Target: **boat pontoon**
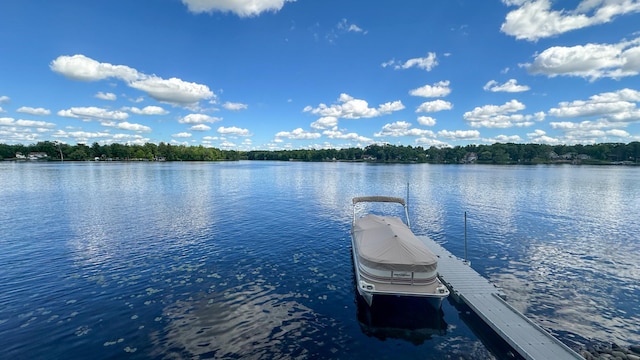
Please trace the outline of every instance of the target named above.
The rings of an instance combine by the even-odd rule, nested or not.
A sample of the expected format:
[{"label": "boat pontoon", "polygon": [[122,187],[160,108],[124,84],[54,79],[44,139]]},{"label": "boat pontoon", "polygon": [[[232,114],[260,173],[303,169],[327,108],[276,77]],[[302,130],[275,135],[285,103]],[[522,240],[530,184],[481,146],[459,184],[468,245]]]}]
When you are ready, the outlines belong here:
[{"label": "boat pontoon", "polygon": [[[383,295],[389,295],[426,298],[436,309],[440,309],[443,300],[449,295],[449,291],[439,280],[437,270],[437,258],[411,230],[407,206],[405,200],[401,198],[384,196],[353,197],[353,217],[351,233],[352,241],[352,250],[356,279],[356,285],[358,292],[371,307],[374,296]],[[398,216],[383,216],[369,213],[361,217],[357,217],[358,204],[367,202],[397,203],[403,206],[406,223]]]}]

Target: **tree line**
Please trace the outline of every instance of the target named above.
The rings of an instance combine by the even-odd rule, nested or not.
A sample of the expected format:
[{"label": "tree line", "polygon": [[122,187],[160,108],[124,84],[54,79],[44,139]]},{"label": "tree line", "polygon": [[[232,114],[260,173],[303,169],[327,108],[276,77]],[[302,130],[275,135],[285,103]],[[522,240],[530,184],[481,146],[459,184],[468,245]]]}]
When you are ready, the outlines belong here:
[{"label": "tree line", "polygon": [[130,145],[117,143],[101,145],[96,142],[90,146],[83,144],[71,145],[55,142],[45,141],[30,145],[18,144],[14,145],[0,144],[0,160],[17,159],[17,154],[44,153],[47,160],[84,161],[90,160],[113,161],[209,161],[242,160],[309,161],[351,161],[425,163],[467,163],[512,164],[529,164],[559,162],[600,163],[609,163],[616,162],[637,164],[640,153],[640,142],[622,143],[605,143],[589,145],[557,145],[535,144],[497,143],[489,145],[472,145],[449,147],[430,147],[394,145],[370,145],[364,148],[276,150],[258,150],[246,151],[224,150],[211,147],[147,143],[143,145]]}]

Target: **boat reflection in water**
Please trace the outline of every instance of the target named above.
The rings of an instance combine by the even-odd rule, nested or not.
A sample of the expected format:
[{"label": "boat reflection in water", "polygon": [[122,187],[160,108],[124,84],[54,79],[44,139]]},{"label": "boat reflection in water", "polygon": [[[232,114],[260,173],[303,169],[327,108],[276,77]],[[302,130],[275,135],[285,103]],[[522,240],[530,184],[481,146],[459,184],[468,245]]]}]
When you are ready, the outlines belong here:
[{"label": "boat reflection in water", "polygon": [[401,339],[419,345],[431,339],[433,335],[445,335],[447,327],[442,309],[434,309],[425,298],[390,296],[378,296],[372,306],[368,305],[362,296],[356,294],[357,310],[357,317],[361,330],[365,335],[383,340],[390,339]]}]

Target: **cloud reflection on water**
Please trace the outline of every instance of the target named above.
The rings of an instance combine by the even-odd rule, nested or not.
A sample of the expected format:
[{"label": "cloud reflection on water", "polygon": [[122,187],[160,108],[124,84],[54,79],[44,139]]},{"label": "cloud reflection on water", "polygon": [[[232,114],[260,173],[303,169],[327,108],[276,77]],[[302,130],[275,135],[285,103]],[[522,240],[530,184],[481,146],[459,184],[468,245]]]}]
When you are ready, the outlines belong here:
[{"label": "cloud reflection on water", "polygon": [[315,339],[329,335],[333,338],[341,338],[338,325],[334,319],[324,317],[297,301],[301,294],[278,294],[275,287],[258,282],[241,285],[221,293],[199,294],[190,299],[177,301],[164,309],[163,317],[167,319],[165,329],[153,335],[155,352],[164,359],[212,358],[216,359],[233,358],[308,358],[314,355],[324,357],[320,354],[336,354],[342,351],[344,345],[337,341],[333,343],[318,343]]}]

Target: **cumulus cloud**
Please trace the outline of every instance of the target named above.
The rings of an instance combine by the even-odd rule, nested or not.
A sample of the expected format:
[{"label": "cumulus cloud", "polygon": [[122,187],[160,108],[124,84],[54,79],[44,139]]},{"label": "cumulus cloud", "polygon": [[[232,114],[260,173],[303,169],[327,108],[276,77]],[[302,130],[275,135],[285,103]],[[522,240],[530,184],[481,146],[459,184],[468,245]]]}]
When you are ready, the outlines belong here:
[{"label": "cumulus cloud", "polygon": [[438,65],[436,53],[432,52],[429,52],[426,57],[409,59],[404,62],[395,60],[395,59],[389,61],[382,64],[381,63],[382,67],[392,67],[396,70],[407,69],[414,67],[428,71],[431,71],[434,67]]},{"label": "cumulus cloud", "polygon": [[432,136],[434,135],[433,131],[414,128],[411,128],[412,124],[408,122],[404,121],[398,121],[393,123],[385,124],[380,132],[374,133],[374,137],[381,137],[388,136],[392,137],[413,136]]},{"label": "cumulus cloud", "polygon": [[629,125],[626,123],[621,123],[611,122],[605,119],[601,119],[594,121],[570,122],[550,122],[552,128],[563,132],[563,139],[565,143],[591,143],[613,141],[619,141],[628,139],[631,135],[626,131],[619,128]]},{"label": "cumulus cloud", "polygon": [[463,118],[468,121],[472,127],[507,128],[516,126],[521,127],[533,125],[536,121],[540,121],[544,120],[545,116],[544,112],[538,112],[531,115],[515,114],[517,112],[525,109],[525,105],[514,99],[502,105],[488,105],[474,108],[474,110],[464,113]]},{"label": "cumulus cloud", "polygon": [[221,118],[210,116],[205,114],[201,114],[193,113],[194,114],[189,114],[185,116],[178,120],[180,122],[178,123],[191,124],[214,123],[222,120]]},{"label": "cumulus cloud", "polygon": [[427,126],[435,126],[436,124],[436,119],[433,118],[428,116],[419,116],[417,119],[417,120],[420,125]]},{"label": "cumulus cloud", "polygon": [[450,94],[451,90],[449,87],[449,83],[448,79],[447,81],[441,81],[432,85],[425,85],[419,88],[414,89],[409,92],[410,95],[430,98],[433,97],[444,97]]},{"label": "cumulus cloud", "polygon": [[454,131],[442,130],[437,132],[437,136],[450,139],[461,140],[469,140],[478,139],[480,136],[480,132],[477,130],[456,130]]},{"label": "cumulus cloud", "polygon": [[4,95],[3,95],[1,96],[0,97],[0,104],[4,103],[8,103],[10,102],[10,98],[8,96]]},{"label": "cumulus cloud", "polygon": [[211,127],[207,125],[203,124],[199,124],[190,127],[189,130],[194,131],[207,131],[211,130]]},{"label": "cumulus cloud", "polygon": [[58,130],[51,135],[56,138],[71,138],[76,140],[77,142],[88,143],[90,140],[98,138],[104,138],[112,136],[110,132],[97,132],[75,131],[70,131]]},{"label": "cumulus cloud", "polygon": [[145,92],[150,96],[158,101],[179,105],[187,105],[194,104],[201,100],[207,99],[213,97],[213,92],[205,85],[195,83],[191,82],[187,82],[177,78],[163,79],[156,76],[147,76],[145,78],[131,82],[129,86]]},{"label": "cumulus cloud", "polygon": [[293,2],[296,0],[182,0],[182,3],[187,6],[189,11],[195,13],[231,12],[241,17],[251,17],[256,16],[264,12],[276,12],[282,9],[282,8],[286,2]]},{"label": "cumulus cloud", "polygon": [[250,136],[252,135],[248,129],[245,129],[232,126],[233,127],[222,127],[222,126],[217,129],[217,133],[224,135],[246,136]]},{"label": "cumulus cloud", "polygon": [[248,108],[248,104],[230,102],[226,102],[222,105],[224,109],[235,111],[244,110]]},{"label": "cumulus cloud", "polygon": [[192,134],[190,133],[185,132],[181,132],[179,133],[173,134],[170,136],[177,138],[188,138],[192,136]]},{"label": "cumulus cloud", "polygon": [[150,132],[153,130],[149,127],[144,125],[134,123],[130,123],[125,121],[121,122],[104,121],[100,124],[106,127],[111,127],[119,129],[132,131],[139,132]]},{"label": "cumulus cloud", "polygon": [[570,102],[560,102],[558,106],[549,110],[548,114],[555,117],[566,118],[593,117],[602,117],[613,122],[625,122],[640,121],[640,111],[637,107],[637,103],[640,102],[640,91],[626,88],[613,92],[607,92],[592,96],[587,100],[577,100]]},{"label": "cumulus cloud", "polygon": [[438,139],[425,137],[421,137],[421,138],[416,139],[416,144],[422,146],[429,147],[433,146],[434,147],[440,148],[451,147],[451,145]]},{"label": "cumulus cloud", "polygon": [[323,135],[330,139],[336,139],[352,141],[359,143],[364,143],[368,144],[373,143],[373,140],[364,136],[361,136],[356,133],[352,132],[350,133],[346,133],[340,130],[335,129],[331,130],[324,130]]},{"label": "cumulus cloud", "polygon": [[145,92],[153,98],[159,101],[182,106],[193,105],[202,100],[208,99],[214,96],[213,92],[205,85],[189,82],[176,78],[164,79],[154,75],[146,75],[130,67],[122,65],[114,65],[107,63],[101,63],[83,55],[75,55],[71,56],[60,56],[51,62],[50,66],[51,70],[73,80],[96,81],[112,78],[119,79],[126,82],[128,86]]},{"label": "cumulus cloud", "polygon": [[114,111],[96,107],[73,107],[66,110],[61,110],[57,112],[58,117],[59,116],[83,119],[88,120],[92,119],[105,120],[114,120],[121,121],[125,120],[129,117],[128,113],[122,111],[114,110]]},{"label": "cumulus cloud", "polygon": [[450,110],[454,107],[450,102],[438,99],[433,101],[425,102],[418,106],[415,113],[432,112],[437,112],[445,110]]},{"label": "cumulus cloud", "polygon": [[37,108],[22,106],[16,110],[17,112],[24,113],[32,115],[41,116],[46,116],[51,114],[51,112],[49,109],[41,108]]},{"label": "cumulus cloud", "polygon": [[109,63],[101,63],[95,60],[80,54],[70,56],[60,56],[51,62],[50,67],[53,71],[73,80],[90,81],[96,81],[111,78],[117,78],[126,81],[133,81],[137,79],[142,75],[135,69],[122,65],[113,65]]},{"label": "cumulus cloud", "polygon": [[338,98],[339,104],[328,106],[322,103],[316,108],[308,106],[303,109],[304,112],[308,112],[325,117],[331,117],[348,119],[371,118],[389,114],[395,111],[401,110],[405,108],[401,101],[388,102],[380,105],[376,108],[370,108],[367,101],[360,99],[356,99],[344,93]]},{"label": "cumulus cloud", "polygon": [[320,118],[311,124],[311,128],[319,130],[324,129],[328,129],[336,127],[338,124],[338,118],[334,116],[326,116]]},{"label": "cumulus cloud", "polygon": [[12,118],[6,117],[2,117],[4,118],[0,118],[0,126],[11,126],[28,127],[32,127],[51,128],[56,126],[56,124],[42,121],[27,120],[21,119],[16,120]]},{"label": "cumulus cloud", "polygon": [[136,107],[127,107],[122,109],[128,111],[132,113],[139,115],[164,115],[169,113],[169,112],[161,107],[157,106],[147,106],[141,109]]},{"label": "cumulus cloud", "polygon": [[316,139],[322,136],[320,133],[310,132],[305,131],[301,128],[297,128],[292,131],[282,131],[275,134],[276,138],[284,138],[300,140],[309,139]]},{"label": "cumulus cloud", "polygon": [[633,76],[640,73],[640,38],[636,38],[630,41],[625,41],[615,44],[588,44],[569,47],[557,46],[549,48],[537,55],[532,63],[521,64],[532,74],[541,74],[549,77],[562,76],[573,76],[587,78],[592,81],[601,78],[612,78],[617,79],[628,76]]},{"label": "cumulus cloud", "polygon": [[107,92],[109,93],[99,92],[95,95],[96,98],[104,100],[113,101],[117,99],[117,96],[113,93]]},{"label": "cumulus cloud", "polygon": [[497,92],[508,92],[512,93],[517,92],[522,92],[530,90],[530,87],[525,85],[518,85],[516,79],[510,79],[506,82],[500,85],[496,80],[491,80],[482,88],[486,91]]},{"label": "cumulus cloud", "polygon": [[[129,145],[143,145],[151,141],[150,140],[150,139],[138,134],[113,134],[112,139],[120,143],[125,143]],[[104,142],[111,142],[111,140],[108,140]]]},{"label": "cumulus cloud", "polygon": [[553,36],[574,30],[609,22],[616,16],[640,12],[640,1],[634,0],[615,1],[607,0],[583,0],[574,10],[551,10],[551,0],[503,0],[504,4],[511,6],[515,4],[518,8],[508,13],[501,27],[501,31],[518,39],[532,41]]}]

